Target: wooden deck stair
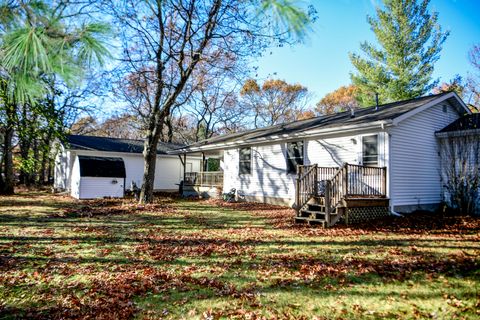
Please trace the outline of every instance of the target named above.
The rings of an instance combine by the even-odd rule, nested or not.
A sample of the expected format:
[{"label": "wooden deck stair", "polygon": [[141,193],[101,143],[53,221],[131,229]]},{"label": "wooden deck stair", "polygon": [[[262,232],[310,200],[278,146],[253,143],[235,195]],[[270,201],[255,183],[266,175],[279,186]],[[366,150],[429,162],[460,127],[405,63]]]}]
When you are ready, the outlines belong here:
[{"label": "wooden deck stair", "polygon": [[347,214],[347,223],[349,209],[354,208],[369,208],[388,207],[388,200],[386,197],[386,168],[369,167],[363,166],[345,164],[340,168],[326,168],[315,165],[309,166],[299,166],[296,187],[296,211],[295,222],[305,222],[311,224],[319,224],[325,227],[333,226]]}]

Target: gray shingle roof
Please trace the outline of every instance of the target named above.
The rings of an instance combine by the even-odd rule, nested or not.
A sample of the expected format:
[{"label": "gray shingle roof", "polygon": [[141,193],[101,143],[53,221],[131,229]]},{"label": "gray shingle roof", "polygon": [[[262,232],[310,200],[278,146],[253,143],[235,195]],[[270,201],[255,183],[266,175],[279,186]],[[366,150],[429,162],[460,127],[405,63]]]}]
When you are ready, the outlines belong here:
[{"label": "gray shingle roof", "polygon": [[425,105],[435,100],[444,95],[450,94],[450,92],[444,93],[380,105],[376,111],[376,106],[365,108],[357,109],[353,118],[350,111],[343,112],[335,114],[319,116],[314,118],[278,125],[225,135],[213,137],[188,146],[187,148],[194,148],[212,144],[233,142],[241,140],[247,143],[256,139],[259,139],[274,135],[290,134],[307,130],[339,127],[348,125],[365,124],[379,121],[392,120],[414,109]]},{"label": "gray shingle roof", "polygon": [[[67,148],[75,150],[90,150],[110,152],[135,153],[142,153],[144,146],[144,140],[123,139],[80,135],[67,135],[66,140],[67,144]],[[157,150],[157,154],[167,154],[168,152],[183,147],[179,144],[175,144],[159,142]]]},{"label": "gray shingle roof", "polygon": [[441,130],[438,132],[449,132],[458,131],[471,130],[480,129],[480,113],[473,113],[475,114],[466,115],[458,119]]}]

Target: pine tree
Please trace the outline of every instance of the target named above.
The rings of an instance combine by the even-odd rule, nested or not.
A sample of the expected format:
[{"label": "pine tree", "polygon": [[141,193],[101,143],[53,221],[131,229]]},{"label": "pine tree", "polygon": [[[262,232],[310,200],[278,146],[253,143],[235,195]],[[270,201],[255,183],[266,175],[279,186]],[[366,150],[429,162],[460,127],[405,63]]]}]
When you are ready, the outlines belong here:
[{"label": "pine tree", "polygon": [[366,59],[357,54],[350,54],[350,60],[358,72],[351,75],[352,83],[359,87],[358,99],[360,104],[364,106],[372,105],[375,100],[375,93],[379,94],[381,104],[382,103],[413,98],[423,95],[431,90],[437,84],[439,80],[431,80],[435,62],[439,59],[442,46],[449,33],[443,32],[438,22],[438,13],[431,14],[428,10],[429,0],[383,0],[384,6],[376,8],[376,17],[367,16],[367,20],[378,41],[379,47],[366,42],[361,43],[360,48],[366,56]]}]

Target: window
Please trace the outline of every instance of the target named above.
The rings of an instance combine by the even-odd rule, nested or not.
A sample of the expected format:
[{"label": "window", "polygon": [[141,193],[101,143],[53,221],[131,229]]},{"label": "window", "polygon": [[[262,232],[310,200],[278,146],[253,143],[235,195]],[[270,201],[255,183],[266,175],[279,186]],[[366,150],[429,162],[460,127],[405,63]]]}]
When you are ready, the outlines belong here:
[{"label": "window", "polygon": [[377,135],[373,135],[371,136],[364,136],[362,139],[363,151],[362,155],[363,159],[362,158],[363,165],[370,166],[377,166],[378,164],[378,137]]},{"label": "window", "polygon": [[251,174],[251,148],[240,148],[239,151],[239,174]]},{"label": "window", "polygon": [[296,141],[298,142],[293,142],[287,143],[287,152],[286,156],[287,164],[287,173],[290,174],[295,174],[296,172],[296,166],[299,165],[303,165],[304,161],[304,145],[303,141]]}]

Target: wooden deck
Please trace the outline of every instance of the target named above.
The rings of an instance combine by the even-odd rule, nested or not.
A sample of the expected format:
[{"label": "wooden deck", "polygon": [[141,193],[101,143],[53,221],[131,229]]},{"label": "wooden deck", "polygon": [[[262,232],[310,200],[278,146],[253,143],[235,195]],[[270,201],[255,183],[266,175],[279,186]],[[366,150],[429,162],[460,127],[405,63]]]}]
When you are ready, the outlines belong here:
[{"label": "wooden deck", "polygon": [[298,166],[297,170],[298,174],[296,182],[296,192],[295,196],[297,213],[296,217],[296,221],[300,222],[319,223],[326,227],[332,226],[336,223],[351,211],[358,211],[358,208],[368,208],[372,211],[386,211],[376,209],[381,208],[388,208],[389,204],[389,200],[386,196],[387,183],[386,180],[387,173],[385,167],[372,167],[348,164],[346,162],[342,167],[338,168],[328,167],[318,167],[317,165],[305,166]]}]

